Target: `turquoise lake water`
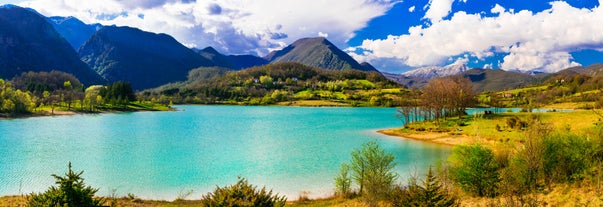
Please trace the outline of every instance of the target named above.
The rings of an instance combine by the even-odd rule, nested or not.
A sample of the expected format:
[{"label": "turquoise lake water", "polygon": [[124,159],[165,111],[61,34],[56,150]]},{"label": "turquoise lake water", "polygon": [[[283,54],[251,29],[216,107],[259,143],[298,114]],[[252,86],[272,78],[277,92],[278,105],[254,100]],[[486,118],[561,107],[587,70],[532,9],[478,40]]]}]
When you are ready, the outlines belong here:
[{"label": "turquoise lake water", "polygon": [[109,195],[114,188],[119,196],[131,193],[143,198],[172,200],[178,195],[180,191],[193,190],[193,194],[188,198],[199,198],[216,187],[235,183],[238,176],[246,177],[254,185],[264,186],[295,200],[302,191],[309,191],[311,197],[324,197],[333,193],[333,180],[341,163],[350,160],[350,152],[368,141],[375,140],[387,151],[395,155],[401,183],[414,172],[423,173],[430,164],[434,164],[451,153],[450,147],[430,144],[381,135],[375,130],[402,126],[400,120],[395,117],[396,108],[325,108],[279,107],[205,106],[176,106],[180,111],[168,112],[150,112],[42,117],[0,121],[0,195],[15,195],[43,191],[54,183],[53,174],[64,174],[70,160],[75,171],[84,170],[85,183],[99,189],[99,195]]}]

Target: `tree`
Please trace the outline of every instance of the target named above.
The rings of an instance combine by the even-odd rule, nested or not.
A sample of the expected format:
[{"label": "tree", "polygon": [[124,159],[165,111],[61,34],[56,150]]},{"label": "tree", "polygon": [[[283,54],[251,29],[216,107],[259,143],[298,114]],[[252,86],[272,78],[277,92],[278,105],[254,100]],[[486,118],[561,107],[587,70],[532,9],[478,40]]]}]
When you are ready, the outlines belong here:
[{"label": "tree", "polygon": [[346,163],[342,163],[339,173],[335,179],[336,192],[336,195],[339,195],[343,197],[348,197],[351,193],[351,188],[352,180],[350,176],[350,166]]},{"label": "tree", "polygon": [[422,192],[423,203],[429,206],[454,206],[456,202],[456,198],[448,194],[442,187],[441,183],[434,174],[431,165],[423,183],[423,186],[420,187],[423,193]]},{"label": "tree", "polygon": [[57,186],[51,186],[46,192],[39,194],[32,193],[28,200],[28,206],[31,207],[60,206],[74,207],[89,206],[89,207],[100,206],[104,203],[104,199],[94,198],[94,195],[98,190],[84,184],[84,180],[81,176],[83,171],[76,173],[72,171],[71,163],[69,163],[67,172],[64,177],[58,176],[54,174],[51,176],[55,177]]},{"label": "tree", "polygon": [[352,160],[350,165],[352,170],[352,177],[359,187],[359,194],[365,197],[370,202],[385,198],[392,188],[395,180],[399,176],[393,170],[396,164],[394,161],[394,157],[392,153],[387,153],[382,149],[379,146],[375,141],[364,143],[361,149],[358,149],[352,152]]},{"label": "tree", "polygon": [[260,76],[259,80],[261,84],[262,84],[267,88],[271,88],[273,84],[273,78],[271,76],[265,75],[264,76]]},{"label": "tree", "polygon": [[[85,94],[85,100],[88,105],[89,105],[89,111],[94,111],[94,110],[97,106],[99,104],[102,102],[102,97],[99,95],[101,90],[102,90],[103,86],[98,85],[94,85],[87,88],[86,87]],[[100,100],[99,98],[100,96]]]},{"label": "tree", "polygon": [[73,92],[73,88],[71,82],[69,81],[65,81],[63,85],[64,87],[64,93],[63,91],[65,101],[67,102],[68,107],[67,111],[68,109],[69,111],[74,98]]},{"label": "tree", "polygon": [[440,78],[432,79],[423,89],[423,105],[429,113],[433,114],[433,118],[437,121],[438,119],[453,115],[457,115],[460,117],[464,114],[466,108],[474,103],[475,94],[473,91],[473,87],[471,83],[468,79],[459,77],[453,77],[449,78]]},{"label": "tree", "polygon": [[11,113],[9,114],[26,113],[31,112],[35,104],[31,97],[29,92],[24,92],[18,89],[15,89],[10,82],[6,82],[0,78],[0,113]]},{"label": "tree", "polygon": [[432,168],[430,167],[426,176],[421,185],[417,184],[416,179],[410,179],[409,182],[408,187],[396,187],[392,194],[392,203],[394,207],[415,206],[427,206],[440,207],[457,206],[457,199],[444,190],[440,182],[434,174]]},{"label": "tree", "polygon": [[467,146],[465,145],[453,148],[453,152],[450,158],[452,178],[463,190],[474,194],[481,197],[486,196],[495,196],[498,182],[500,181],[498,170],[498,165],[495,161],[493,152],[490,149],[479,144]]},{"label": "tree", "polygon": [[272,190],[268,191],[263,186],[259,191],[256,186],[250,185],[246,179],[239,177],[237,183],[231,186],[217,187],[214,191],[203,196],[202,201],[203,206],[221,207],[238,206],[242,207],[263,206],[269,207],[272,206],[277,206],[281,207],[285,205],[286,200],[286,196],[280,196],[277,194],[273,195]]},{"label": "tree", "polygon": [[474,104],[476,94],[473,90],[473,86],[470,80],[466,78],[463,78],[459,76],[451,77],[453,84],[449,95],[451,100],[451,109],[454,111],[452,112],[457,114],[460,119],[465,113],[466,108]]},{"label": "tree", "polygon": [[131,86],[129,82],[116,82],[114,83],[102,88],[99,92],[99,95],[101,95],[106,103],[109,103],[113,105],[120,105],[125,106],[131,101],[136,100],[136,97]]}]

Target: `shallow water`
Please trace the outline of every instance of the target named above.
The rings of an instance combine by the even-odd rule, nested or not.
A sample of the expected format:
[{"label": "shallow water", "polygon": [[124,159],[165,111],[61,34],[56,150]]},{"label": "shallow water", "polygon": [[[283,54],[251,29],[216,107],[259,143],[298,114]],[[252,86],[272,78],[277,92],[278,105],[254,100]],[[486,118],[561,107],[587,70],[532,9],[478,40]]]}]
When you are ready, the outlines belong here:
[{"label": "shallow water", "polygon": [[253,184],[267,187],[294,200],[303,191],[309,191],[311,197],[322,197],[330,195],[334,188],[333,179],[341,163],[349,160],[351,151],[368,141],[375,140],[387,151],[394,154],[398,164],[396,169],[402,183],[413,172],[423,173],[429,165],[447,156],[451,152],[448,147],[389,137],[374,132],[379,129],[398,127],[402,124],[395,116],[396,110],[392,108],[325,108],[279,107],[207,106],[177,106],[178,112],[147,112],[49,117],[41,117],[0,121],[0,195],[11,195],[43,191],[55,182],[50,174],[64,174],[70,160],[75,171],[83,170],[86,183],[100,189],[99,195],[110,195],[113,189],[121,196],[131,193],[144,198],[173,200],[181,191],[193,190],[192,198],[197,198],[218,186],[233,184],[239,175],[245,177]]}]

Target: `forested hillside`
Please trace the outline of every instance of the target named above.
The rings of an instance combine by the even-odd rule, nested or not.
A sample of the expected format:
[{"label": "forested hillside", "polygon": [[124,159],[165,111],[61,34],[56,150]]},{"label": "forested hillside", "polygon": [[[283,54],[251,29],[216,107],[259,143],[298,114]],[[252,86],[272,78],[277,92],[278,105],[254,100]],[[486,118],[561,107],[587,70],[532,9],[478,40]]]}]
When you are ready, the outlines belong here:
[{"label": "forested hillside", "polygon": [[354,105],[395,106],[399,101],[400,95],[407,92],[397,84],[387,79],[377,72],[367,72],[355,70],[349,70],[335,71],[316,68],[297,63],[277,63],[234,72],[221,68],[199,68],[190,72],[187,81],[163,86],[153,90],[149,90],[142,93],[143,99],[149,100],[154,99],[159,100],[170,99],[175,103],[233,104],[273,104],[279,102],[292,102],[300,100],[326,100]]}]

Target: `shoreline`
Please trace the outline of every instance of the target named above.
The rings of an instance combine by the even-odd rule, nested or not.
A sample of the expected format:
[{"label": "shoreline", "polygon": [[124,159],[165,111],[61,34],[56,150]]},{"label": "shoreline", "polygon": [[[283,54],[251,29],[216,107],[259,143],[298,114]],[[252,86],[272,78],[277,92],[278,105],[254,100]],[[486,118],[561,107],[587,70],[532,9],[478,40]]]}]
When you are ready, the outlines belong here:
[{"label": "shoreline", "polygon": [[[62,116],[67,116],[84,114],[88,114],[89,113],[85,113],[73,111],[63,111],[55,110],[53,114],[49,111],[39,111],[31,113],[21,114],[17,114],[12,116],[8,116],[5,114],[0,115],[0,120],[24,119],[27,118],[43,117]],[[99,112],[102,113],[104,112]]]},{"label": "shoreline", "polygon": [[48,117],[61,116],[86,115],[91,114],[109,114],[116,113],[139,112],[152,112],[173,111],[177,111],[179,109],[171,108],[168,110],[160,110],[148,109],[126,110],[106,110],[90,112],[84,111],[71,111],[55,110],[54,113],[48,110],[38,111],[31,113],[16,114],[14,115],[0,114],[0,121],[3,120],[26,119],[27,118]]},{"label": "shoreline", "polygon": [[459,145],[468,143],[469,141],[467,136],[450,135],[446,133],[426,132],[407,133],[401,131],[401,128],[391,128],[389,129],[376,130],[378,133],[398,138],[403,139],[413,140],[427,143],[441,145],[451,147]]}]

